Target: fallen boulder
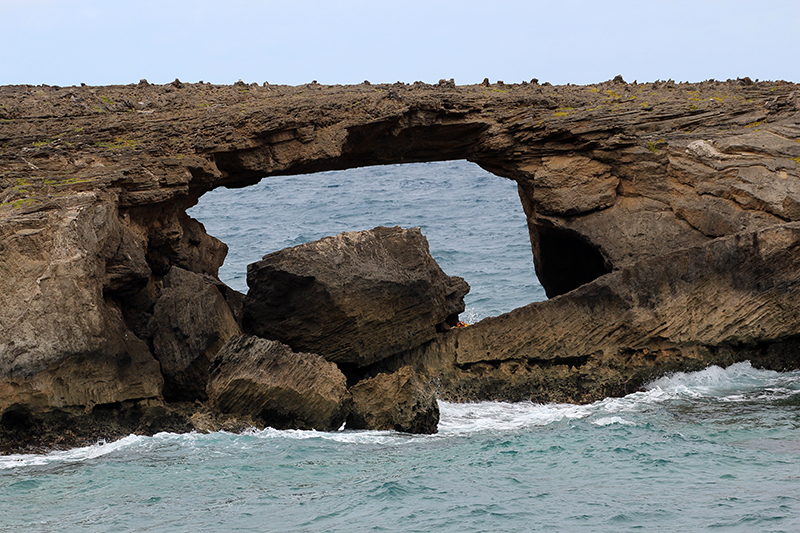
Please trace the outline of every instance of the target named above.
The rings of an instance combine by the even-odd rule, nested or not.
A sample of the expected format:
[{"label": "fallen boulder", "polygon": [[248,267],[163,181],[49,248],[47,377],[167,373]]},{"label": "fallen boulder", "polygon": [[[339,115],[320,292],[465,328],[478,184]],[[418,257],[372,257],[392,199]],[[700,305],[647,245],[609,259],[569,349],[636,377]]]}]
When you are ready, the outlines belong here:
[{"label": "fallen boulder", "polygon": [[434,387],[414,372],[410,366],[406,366],[390,374],[381,373],[374,377],[360,381],[350,389],[353,402],[352,410],[347,419],[346,428],[351,429],[394,430],[401,432],[431,434],[436,433],[439,419],[439,410]]},{"label": "fallen boulder", "polygon": [[295,350],[318,353],[331,362],[363,366],[416,347],[435,338],[436,334],[456,324],[458,314],[464,310],[463,298],[470,288],[462,278],[447,276],[430,255],[427,240],[418,228],[409,229],[378,227],[372,230],[344,233],[266,255],[261,261],[249,265],[247,281],[250,288],[244,303],[243,329],[247,333],[284,342]]},{"label": "fallen boulder", "polygon": [[246,335],[232,337],[222,348],[213,361],[209,371],[208,396],[212,411],[257,419],[264,425],[280,429],[313,429],[327,431],[338,429],[344,423],[349,406],[349,397],[345,377],[335,364],[326,361],[319,355],[308,353],[295,353],[287,346],[279,342]]},{"label": "fallen boulder", "polygon": [[167,400],[184,400],[189,401],[206,399],[206,388],[210,363],[221,347],[232,337],[242,333],[228,304],[213,281],[202,275],[173,266],[164,280],[164,291],[155,304],[153,317],[150,321],[154,356],[159,360],[165,383],[164,395]]}]

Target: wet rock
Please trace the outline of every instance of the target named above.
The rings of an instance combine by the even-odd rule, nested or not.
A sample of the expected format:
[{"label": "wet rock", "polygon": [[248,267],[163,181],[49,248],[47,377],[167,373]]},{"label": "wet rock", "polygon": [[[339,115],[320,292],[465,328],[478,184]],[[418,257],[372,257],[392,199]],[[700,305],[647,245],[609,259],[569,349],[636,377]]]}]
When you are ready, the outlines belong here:
[{"label": "wet rock", "polygon": [[238,323],[225,299],[213,282],[201,275],[173,266],[164,280],[164,290],[155,305],[153,317],[150,322],[154,355],[159,360],[165,381],[164,395],[167,400],[206,400],[206,388],[210,363],[222,346],[232,337],[241,333]]},{"label": "wet rock", "polygon": [[434,386],[415,373],[410,366],[406,366],[390,374],[381,373],[374,377],[360,381],[350,389],[353,401],[352,411],[347,419],[346,428],[351,429],[392,430],[410,433],[432,434],[438,432],[439,410]]},{"label": "wet rock", "polygon": [[438,332],[456,324],[458,314],[464,310],[463,298],[470,288],[462,278],[447,276],[430,256],[427,241],[418,228],[407,229],[379,227],[372,230],[346,233],[269,254],[263,260],[248,266],[248,284],[250,289],[245,300],[243,328],[247,333],[284,342],[296,350],[317,353],[336,363],[363,366],[418,346],[433,339]]},{"label": "wet rock", "polygon": [[349,407],[349,399],[345,377],[335,364],[326,361],[316,354],[294,352],[287,346],[278,342],[245,335],[233,337],[221,350],[212,363],[208,388],[209,404],[213,410],[220,413],[254,417],[265,425],[280,429],[314,429],[327,431],[336,430],[344,423]]}]

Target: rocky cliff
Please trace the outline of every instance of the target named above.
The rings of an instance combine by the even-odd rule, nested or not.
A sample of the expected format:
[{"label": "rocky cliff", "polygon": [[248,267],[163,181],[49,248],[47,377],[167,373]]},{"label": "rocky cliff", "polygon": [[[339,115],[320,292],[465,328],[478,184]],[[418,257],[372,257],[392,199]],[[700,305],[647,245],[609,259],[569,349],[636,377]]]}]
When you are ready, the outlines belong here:
[{"label": "rocky cliff", "polygon": [[[800,102],[796,85],[781,82],[627,83],[619,79],[592,86],[553,86],[534,83],[456,86],[452,83],[339,86],[304,86],[183,84],[94,87],[0,86],[0,427],[5,435],[41,435],[40,442],[53,443],[53,423],[84,420],[83,435],[152,430],[191,427],[163,411],[164,399],[178,401],[202,395],[190,382],[227,338],[240,332],[242,298],[215,279],[227,249],[184,213],[201,195],[219,186],[242,187],[273,176],[381,164],[464,158],[516,183],[527,217],[537,274],[552,299],[449,333],[364,371],[374,374],[410,365],[440,381],[440,395],[452,399],[518,399],[587,401],[632,390],[658,373],[750,358],[773,369],[797,368],[796,221],[800,221]],[[215,331],[190,331],[172,310],[191,308],[214,316]]]}]

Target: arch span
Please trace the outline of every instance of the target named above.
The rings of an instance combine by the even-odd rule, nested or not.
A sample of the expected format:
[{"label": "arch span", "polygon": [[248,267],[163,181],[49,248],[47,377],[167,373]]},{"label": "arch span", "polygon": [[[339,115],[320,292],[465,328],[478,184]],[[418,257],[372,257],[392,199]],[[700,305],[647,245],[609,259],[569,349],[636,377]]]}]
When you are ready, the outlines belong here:
[{"label": "arch span", "polygon": [[[516,182],[529,227],[539,278],[560,297],[533,304],[459,332],[448,333],[428,348],[451,362],[452,393],[469,390],[469,399],[492,398],[586,401],[622,392],[658,372],[748,357],[778,369],[796,366],[797,310],[795,235],[800,216],[798,86],[784,82],[626,83],[620,79],[590,86],[405,84],[344,86],[279,86],[186,84],[97,87],[0,87],[0,290],[7,305],[0,307],[0,414],[15,403],[35,410],[70,409],[77,413],[96,405],[162,399],[163,377],[148,340],[153,313],[168,311],[156,304],[168,290],[173,269],[208,289],[216,309],[236,308],[228,290],[215,279],[226,248],[184,213],[204,193],[220,186],[244,186],[269,177],[380,164],[465,159]],[[610,273],[580,285],[601,271],[595,250]],[[576,264],[595,265],[564,276]]]}]

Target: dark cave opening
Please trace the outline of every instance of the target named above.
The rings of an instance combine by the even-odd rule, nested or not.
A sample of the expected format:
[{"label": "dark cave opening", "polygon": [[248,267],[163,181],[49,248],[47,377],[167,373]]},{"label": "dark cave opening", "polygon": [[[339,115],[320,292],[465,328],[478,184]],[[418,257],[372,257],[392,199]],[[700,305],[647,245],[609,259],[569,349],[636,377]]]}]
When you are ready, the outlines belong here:
[{"label": "dark cave opening", "polygon": [[536,230],[538,242],[535,246],[535,259],[537,276],[549,299],[571,291],[608,273],[612,270],[611,266],[596,247],[570,232],[559,228],[539,226]]}]

